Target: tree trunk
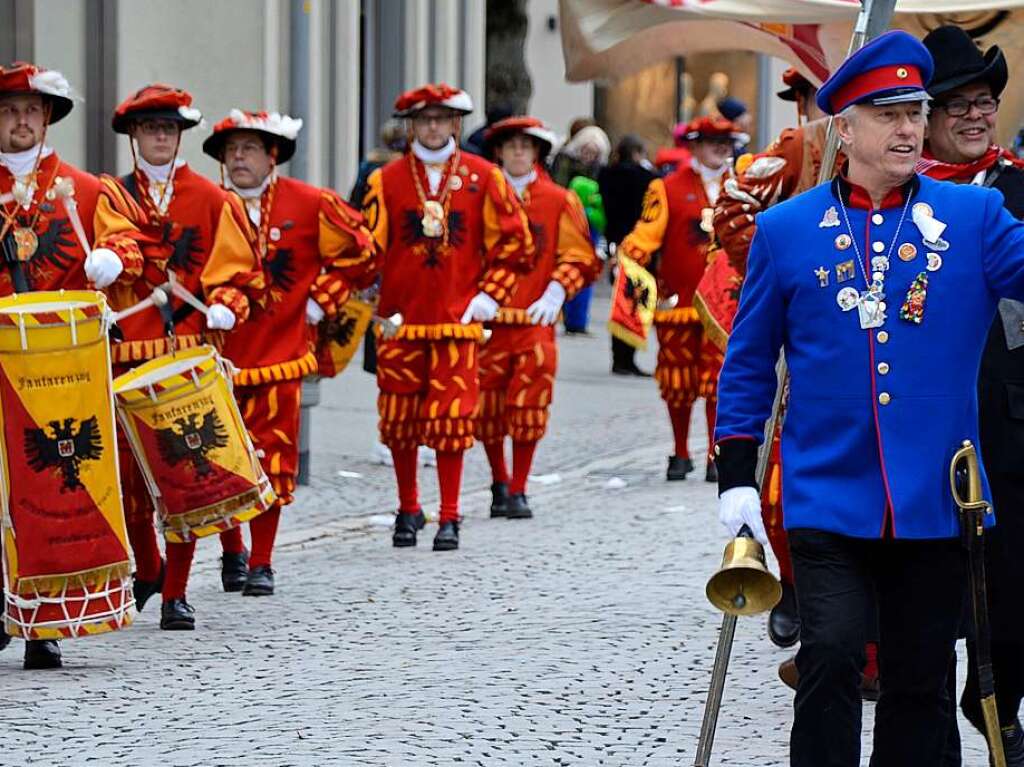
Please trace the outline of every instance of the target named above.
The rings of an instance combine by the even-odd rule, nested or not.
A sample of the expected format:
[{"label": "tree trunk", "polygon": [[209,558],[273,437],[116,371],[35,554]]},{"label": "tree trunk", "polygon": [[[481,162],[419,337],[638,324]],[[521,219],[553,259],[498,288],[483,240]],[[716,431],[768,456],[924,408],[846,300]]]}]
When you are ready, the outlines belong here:
[{"label": "tree trunk", "polygon": [[524,52],[528,25],[526,7],[528,0],[487,0],[486,35],[486,110],[499,106],[508,106],[517,114],[526,114],[532,92],[532,84],[526,68]]}]

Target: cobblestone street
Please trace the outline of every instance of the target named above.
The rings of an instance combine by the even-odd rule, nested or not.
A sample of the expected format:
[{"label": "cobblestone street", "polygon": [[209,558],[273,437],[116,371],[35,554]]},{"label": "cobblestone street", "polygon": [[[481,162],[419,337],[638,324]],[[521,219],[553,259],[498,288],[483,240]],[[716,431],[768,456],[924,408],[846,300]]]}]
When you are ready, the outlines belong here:
[{"label": "cobblestone street", "polygon": [[[453,553],[431,552],[432,523],[412,551],[391,548],[389,524],[396,505],[391,469],[370,460],[376,418],[374,381],[354,363],[342,377],[321,384],[321,403],[314,412],[312,483],[285,514],[275,560],[277,595],[252,600],[220,591],[217,540],[201,540],[188,599],[197,609],[195,633],[159,631],[159,600],[153,600],[128,631],[64,643],[65,669],[54,672],[23,672],[18,640],[0,654],[0,765],[374,765],[385,767],[472,765],[691,765],[721,617],[704,598],[704,582],[719,564],[726,538],[717,521],[715,486],[703,482],[703,469],[682,484],[663,481],[671,434],[653,380],[610,376],[605,303],[594,306],[593,336],[561,338],[561,366],[550,433],[538,452],[530,494],[536,517],[532,521],[489,520],[489,476],[481,447],[473,448],[464,477],[462,549]],[[756,767],[786,766],[792,693],[777,680],[776,667],[788,655],[767,642],[763,618],[741,619],[712,763]],[[982,740],[961,720],[967,767],[986,766]],[[421,467],[421,492],[427,514],[437,514],[434,469]],[[697,456],[708,445],[701,412],[694,424],[691,448]],[[653,369],[653,350],[639,357],[642,368]],[[874,706],[865,705],[865,730],[870,730]]]}]

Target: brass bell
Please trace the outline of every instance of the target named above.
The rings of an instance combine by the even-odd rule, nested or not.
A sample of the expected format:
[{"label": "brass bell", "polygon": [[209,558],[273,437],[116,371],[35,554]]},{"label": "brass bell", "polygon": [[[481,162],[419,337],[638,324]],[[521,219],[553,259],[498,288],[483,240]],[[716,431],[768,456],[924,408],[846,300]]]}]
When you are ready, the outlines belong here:
[{"label": "brass bell", "polygon": [[706,587],[706,594],[709,601],[721,611],[734,616],[749,616],[765,612],[773,608],[782,598],[781,582],[768,570],[763,546],[754,538],[741,535],[726,545],[721,567],[709,580]]}]

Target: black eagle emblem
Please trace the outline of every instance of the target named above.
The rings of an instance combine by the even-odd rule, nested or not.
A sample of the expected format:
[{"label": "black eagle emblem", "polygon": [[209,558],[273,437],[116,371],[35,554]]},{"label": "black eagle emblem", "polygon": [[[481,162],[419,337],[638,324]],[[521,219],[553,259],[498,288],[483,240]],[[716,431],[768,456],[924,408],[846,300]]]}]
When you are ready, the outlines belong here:
[{"label": "black eagle emblem", "polygon": [[[75,259],[73,251],[77,244],[73,232],[67,219],[49,219],[45,230],[37,234],[38,244],[35,252],[28,261],[28,267],[33,276],[37,277],[51,268],[61,271],[66,271],[71,267]],[[72,248],[72,252],[67,251]]]},{"label": "black eagle emblem", "polygon": [[[441,266],[439,247],[444,239],[440,237],[434,238],[425,236],[422,229],[422,215],[416,209],[406,209],[402,218],[401,235],[403,243],[407,246],[420,245],[425,246],[426,254],[423,264],[425,268],[437,268]],[[466,238],[466,229],[465,214],[461,211],[450,211],[448,219],[448,243],[456,248],[462,247]]]},{"label": "black eagle emblem", "polygon": [[212,450],[226,447],[228,443],[228,434],[215,411],[211,409],[203,414],[192,414],[175,420],[175,426],[156,430],[158,448],[162,459],[170,466],[176,466],[187,459],[198,477],[206,477],[212,473],[213,469],[207,456]]},{"label": "black eagle emblem", "polygon": [[651,299],[649,288],[640,284],[627,276],[624,285],[624,292],[626,297],[634,302],[634,305],[638,307],[647,307]]},{"label": "black eagle emblem", "polygon": [[284,291],[291,290],[295,284],[295,262],[293,250],[289,248],[281,248],[269,251],[264,262],[269,284],[274,287],[280,288]]},{"label": "black eagle emblem", "polygon": [[203,251],[200,233],[197,227],[182,227],[177,238],[173,237],[175,227],[174,223],[169,222],[164,225],[163,241],[172,247],[172,253],[167,262],[169,267],[180,273],[188,273],[202,265],[201,258]]},{"label": "black eagle emblem", "polygon": [[74,418],[50,421],[47,427],[24,429],[24,447],[30,467],[37,473],[57,469],[62,477],[61,493],[85,489],[80,479],[80,467],[82,462],[99,460],[103,452],[103,448],[97,416],[93,416],[79,422]]},{"label": "black eagle emblem", "polygon": [[545,225],[538,223],[530,222],[529,225],[533,241],[536,254],[541,254],[545,252],[547,242],[547,231]]},{"label": "black eagle emblem", "polygon": [[325,324],[324,331],[324,336],[328,341],[336,343],[343,347],[347,346],[352,340],[357,323],[357,318],[353,316],[345,315],[338,318],[330,320]]}]

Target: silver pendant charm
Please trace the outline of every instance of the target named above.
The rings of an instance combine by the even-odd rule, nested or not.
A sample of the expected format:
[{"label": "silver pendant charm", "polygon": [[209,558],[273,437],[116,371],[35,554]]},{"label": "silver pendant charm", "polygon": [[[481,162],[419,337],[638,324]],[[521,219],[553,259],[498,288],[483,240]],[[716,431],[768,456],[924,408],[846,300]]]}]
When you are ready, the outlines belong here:
[{"label": "silver pendant charm", "polygon": [[865,330],[877,328],[882,326],[886,319],[885,308],[885,303],[881,300],[882,296],[868,292],[863,292],[857,305],[860,323],[860,327]]}]

